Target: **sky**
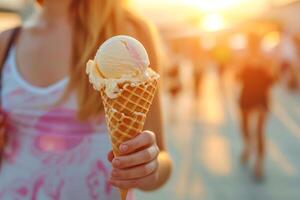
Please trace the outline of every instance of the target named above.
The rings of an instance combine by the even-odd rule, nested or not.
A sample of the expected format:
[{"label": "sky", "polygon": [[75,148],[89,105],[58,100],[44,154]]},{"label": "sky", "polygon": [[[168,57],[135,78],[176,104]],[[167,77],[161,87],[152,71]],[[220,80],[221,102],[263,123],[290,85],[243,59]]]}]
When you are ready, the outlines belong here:
[{"label": "sky", "polygon": [[278,5],[291,2],[296,0],[130,0],[137,6],[146,8],[161,7],[165,9],[169,9],[175,6],[187,6],[192,7],[200,12],[204,13],[219,12],[240,12],[239,14],[244,15],[255,14],[259,13],[264,9],[271,4]]},{"label": "sky", "polygon": [[150,13],[149,16],[156,21],[164,26],[170,22],[176,22],[177,25],[180,21],[185,24],[184,20],[192,18],[198,18],[202,20],[201,24],[198,25],[203,29],[209,31],[216,31],[227,27],[233,24],[239,23],[241,19],[244,20],[254,16],[260,15],[267,7],[267,0],[132,0],[133,4],[138,7],[145,10],[145,13]]},{"label": "sky", "polygon": [[199,25],[203,30],[210,31],[215,31],[229,27],[252,18],[258,17],[264,13],[272,5],[280,5],[294,1],[292,0],[131,0],[134,6],[136,6],[144,10],[144,13],[148,13],[149,17],[158,23],[164,26],[170,22],[177,24],[186,24],[184,20],[198,17],[202,21]]}]

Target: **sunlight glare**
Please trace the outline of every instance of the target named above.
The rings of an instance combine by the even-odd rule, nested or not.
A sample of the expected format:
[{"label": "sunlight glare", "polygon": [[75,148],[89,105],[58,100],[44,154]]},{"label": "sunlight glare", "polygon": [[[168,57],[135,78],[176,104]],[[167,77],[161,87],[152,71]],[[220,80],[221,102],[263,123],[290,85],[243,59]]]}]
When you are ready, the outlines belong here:
[{"label": "sunlight glare", "polygon": [[209,14],[205,16],[204,17],[201,26],[201,27],[204,31],[213,32],[221,30],[225,28],[225,22],[224,18],[220,15],[216,14]]},{"label": "sunlight glare", "polygon": [[263,37],[262,44],[262,49],[267,52],[268,52],[274,49],[279,45],[280,41],[280,33],[278,31],[274,31],[272,32],[271,32],[267,34]]},{"label": "sunlight glare", "polygon": [[211,12],[212,11],[217,11],[226,9],[230,8],[239,4],[245,0],[181,0],[184,2],[190,5],[198,7],[200,10],[205,11]]},{"label": "sunlight glare", "polygon": [[245,35],[241,33],[239,33],[234,35],[230,38],[229,43],[230,47],[234,50],[241,50],[246,48],[247,44],[247,39]]}]

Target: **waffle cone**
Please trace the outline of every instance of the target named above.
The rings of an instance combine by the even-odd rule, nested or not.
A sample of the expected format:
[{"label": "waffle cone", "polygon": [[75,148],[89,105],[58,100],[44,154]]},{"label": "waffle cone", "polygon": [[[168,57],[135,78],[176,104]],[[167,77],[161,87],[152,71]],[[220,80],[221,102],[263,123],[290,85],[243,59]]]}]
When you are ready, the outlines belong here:
[{"label": "waffle cone", "polygon": [[[153,78],[147,82],[137,85],[124,84],[121,88],[122,91],[118,97],[113,99],[107,96],[104,89],[100,90],[105,112],[107,126],[110,135],[113,152],[115,157],[120,156],[119,146],[124,142],[129,140],[133,138],[142,131],[146,119],[146,115],[148,112],[153,100],[157,86],[158,78]],[[121,194],[122,200],[126,200],[127,190],[120,190]]]},{"label": "waffle cone", "polygon": [[119,146],[124,142],[134,137],[140,132],[142,131],[145,120],[145,115],[141,114],[133,114],[130,116],[128,116],[123,113],[117,111],[117,110],[108,108],[110,109],[106,109],[106,120],[109,132],[112,145],[113,152],[116,157],[120,155]]},{"label": "waffle cone", "polygon": [[146,115],[152,103],[155,93],[157,86],[157,82],[158,82],[157,78],[154,78],[142,84],[138,85],[132,85],[128,83],[126,83],[121,87],[121,91],[120,95],[116,98],[109,98],[104,91],[104,89],[100,89],[102,99],[104,106],[104,108],[113,108],[119,112],[123,113],[128,116],[129,116],[133,113],[142,113]]}]

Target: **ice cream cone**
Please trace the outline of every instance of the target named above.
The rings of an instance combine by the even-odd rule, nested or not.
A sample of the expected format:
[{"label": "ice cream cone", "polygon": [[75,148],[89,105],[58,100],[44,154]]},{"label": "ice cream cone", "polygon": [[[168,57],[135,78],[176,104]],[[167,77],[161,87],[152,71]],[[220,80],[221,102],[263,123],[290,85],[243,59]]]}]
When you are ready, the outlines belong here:
[{"label": "ice cream cone", "polygon": [[[147,114],[152,103],[158,83],[159,75],[149,67],[150,63],[147,52],[143,45],[138,41],[130,36],[121,35],[119,36],[114,36],[103,43],[99,48],[94,59],[87,62],[86,71],[89,77],[89,81],[93,84],[94,89],[100,91],[104,107],[107,125],[111,140],[113,152],[115,157],[120,156],[119,146],[126,141],[136,137],[143,129]],[[120,189],[122,200],[126,200],[127,192],[129,191]]]},{"label": "ice cream cone", "polygon": [[117,98],[110,98],[105,92],[105,87],[100,90],[103,103],[105,108],[113,108],[119,112],[123,113],[128,116],[129,116],[134,113],[137,113],[146,115],[152,103],[155,93],[157,87],[158,77],[153,77],[153,78],[143,83],[138,84],[134,84],[126,83],[121,86],[121,92],[118,96]]},{"label": "ice cream cone", "polygon": [[[152,103],[155,93],[157,86],[157,78],[136,86],[128,84],[123,84],[122,91],[118,97],[114,99],[109,98],[105,93],[104,89],[100,90],[103,103],[105,111],[107,125],[110,135],[114,156],[116,157],[120,155],[119,146],[124,142],[133,138],[142,131],[146,119],[146,115]],[[122,200],[126,200],[127,192],[129,191],[120,189],[121,196]]]},{"label": "ice cream cone", "polygon": [[142,130],[145,120],[145,115],[139,114],[132,114],[131,116],[127,116],[123,113],[117,111],[117,110],[107,107],[109,108],[105,108],[106,121],[110,136],[113,150],[114,156],[120,156],[119,146],[124,142],[136,136]]},{"label": "ice cream cone", "polygon": [[122,200],[126,200],[127,198],[128,190],[124,190],[120,189],[121,199]]}]

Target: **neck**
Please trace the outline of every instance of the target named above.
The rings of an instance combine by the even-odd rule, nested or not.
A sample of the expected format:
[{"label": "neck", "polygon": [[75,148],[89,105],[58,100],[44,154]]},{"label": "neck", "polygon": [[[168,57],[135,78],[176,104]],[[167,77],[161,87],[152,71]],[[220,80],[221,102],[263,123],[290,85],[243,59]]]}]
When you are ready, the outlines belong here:
[{"label": "neck", "polygon": [[70,12],[70,8],[71,0],[45,0],[42,7],[43,7],[41,13],[41,17],[44,22],[48,24],[56,24],[59,22],[69,21]]}]

